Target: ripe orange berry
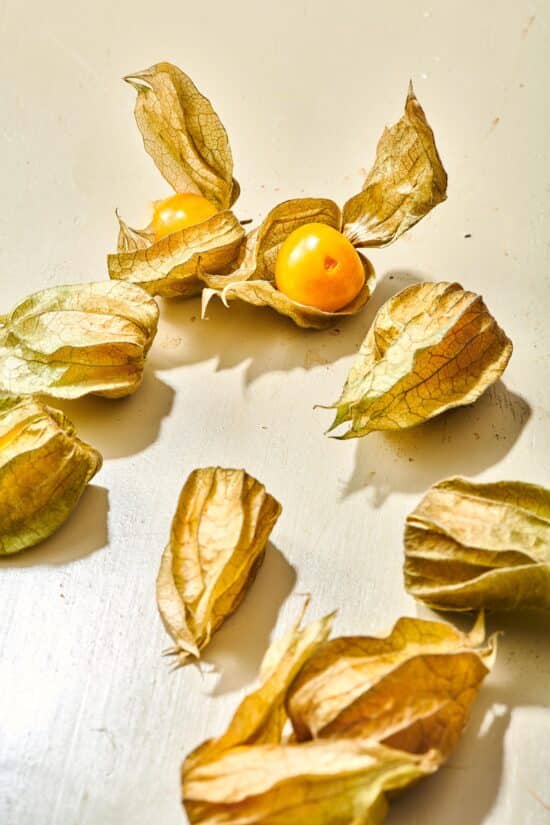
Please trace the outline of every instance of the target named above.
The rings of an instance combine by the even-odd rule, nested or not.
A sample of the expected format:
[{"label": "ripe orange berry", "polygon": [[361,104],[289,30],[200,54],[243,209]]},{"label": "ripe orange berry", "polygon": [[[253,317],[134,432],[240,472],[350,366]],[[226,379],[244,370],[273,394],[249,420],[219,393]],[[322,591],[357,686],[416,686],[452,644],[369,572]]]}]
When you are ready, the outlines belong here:
[{"label": "ripe orange berry", "polygon": [[154,211],[152,221],[152,228],[157,240],[184,228],[200,223],[218,212],[217,208],[203,196],[192,193],[178,193],[154,204]]},{"label": "ripe orange berry", "polygon": [[361,290],[365,281],[365,272],[359,255],[351,243],[342,233],[327,225],[319,223],[310,223],[297,228],[286,238],[278,253],[275,270],[275,280],[278,289],[292,299],[302,304],[330,312],[341,309],[353,300]]}]

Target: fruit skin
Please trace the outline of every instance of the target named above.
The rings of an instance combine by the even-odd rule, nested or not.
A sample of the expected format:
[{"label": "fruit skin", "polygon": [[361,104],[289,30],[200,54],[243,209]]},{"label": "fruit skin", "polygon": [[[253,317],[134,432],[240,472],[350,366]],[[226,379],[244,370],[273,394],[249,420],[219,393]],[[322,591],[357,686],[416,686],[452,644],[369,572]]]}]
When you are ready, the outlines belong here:
[{"label": "fruit skin", "polygon": [[319,223],[309,223],[299,227],[286,238],[279,251],[275,268],[275,281],[278,289],[290,298],[301,304],[314,307],[327,312],[334,312],[343,308],[353,300],[363,287],[365,280],[365,273],[361,258],[351,243],[342,233],[330,226]]},{"label": "fruit skin", "polygon": [[202,222],[219,211],[216,206],[203,196],[192,193],[176,193],[176,194],[155,203],[151,226],[157,240],[182,229]]}]

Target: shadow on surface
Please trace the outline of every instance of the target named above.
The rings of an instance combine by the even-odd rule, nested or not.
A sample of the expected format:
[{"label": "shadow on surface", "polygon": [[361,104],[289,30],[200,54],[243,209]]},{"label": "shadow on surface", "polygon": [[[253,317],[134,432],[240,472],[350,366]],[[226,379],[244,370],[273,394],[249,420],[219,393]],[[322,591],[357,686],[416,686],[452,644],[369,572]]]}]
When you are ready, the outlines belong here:
[{"label": "shadow on surface", "polygon": [[104,458],[117,458],[139,453],[155,442],[160,430],[162,419],[170,413],[173,404],[174,390],[157,376],[150,367],[146,369],[142,385],[133,395],[119,399],[112,399],[90,396],[72,401],[53,400],[51,405],[60,407],[74,423],[81,438],[89,442],[101,452]]},{"label": "shadow on surface", "polygon": [[423,492],[436,481],[454,475],[473,476],[501,461],[517,441],[531,414],[531,408],[524,398],[508,390],[499,380],[474,405],[455,409],[414,428],[386,433],[376,432],[358,440],[355,456],[354,470],[343,491],[344,498],[364,488],[372,488],[374,506],[380,506],[392,492]]},{"label": "shadow on surface", "polygon": [[296,572],[283,555],[275,546],[268,543],[264,561],[252,586],[236,612],[220,629],[204,653],[204,661],[219,673],[219,678],[210,695],[219,695],[236,690],[254,681],[257,677],[261,662],[269,644],[271,634],[276,622],[282,604],[291,592],[296,580]]},{"label": "shadow on surface", "polygon": [[503,761],[503,741],[510,719],[510,708],[502,706],[499,695],[488,687],[484,687],[475,703],[468,727],[451,760],[435,774],[410,789],[391,803],[390,812],[386,820],[387,825],[410,825],[414,823],[433,822],[441,825],[482,825],[497,796],[501,780]]},{"label": "shadow on surface", "polygon": [[65,523],[50,537],[34,547],[16,554],[0,559],[0,569],[10,567],[14,568],[33,567],[43,565],[63,565],[83,558],[105,547],[108,542],[108,515],[109,507],[108,492],[105,488],[90,484],[83,494],[80,501]]},{"label": "shadow on surface", "polygon": [[[540,663],[546,655],[550,633],[550,616],[543,611],[520,611],[491,613],[488,619],[488,632],[504,631],[498,643],[498,655],[494,669],[483,686],[473,705],[470,720],[461,740],[450,761],[433,776],[423,781],[393,801],[386,821],[387,825],[410,825],[414,823],[436,822],[440,825],[483,825],[497,798],[502,777],[505,734],[515,707],[536,706],[548,706],[548,684],[541,678]],[[523,791],[530,793],[534,806],[541,804],[537,797],[545,792],[544,788],[532,789],[525,785]],[[460,617],[456,623],[464,630],[471,628],[473,618]],[[434,613],[419,605],[419,613],[424,617],[434,619]],[[454,621],[454,615],[438,613],[437,618]]]},{"label": "shadow on surface", "polygon": [[161,308],[161,326],[149,357],[152,367],[163,370],[216,359],[218,370],[230,369],[249,360],[245,381],[250,383],[267,372],[302,368],[307,370],[333,363],[343,357],[356,353],[377,311],[385,300],[405,287],[422,279],[418,274],[395,271],[381,277],[368,304],[357,316],[343,319],[330,329],[321,331],[301,329],[288,319],[267,308],[257,308],[238,301],[231,302],[229,310],[214,298],[209,305],[206,320],[201,320],[200,299],[163,301]]}]

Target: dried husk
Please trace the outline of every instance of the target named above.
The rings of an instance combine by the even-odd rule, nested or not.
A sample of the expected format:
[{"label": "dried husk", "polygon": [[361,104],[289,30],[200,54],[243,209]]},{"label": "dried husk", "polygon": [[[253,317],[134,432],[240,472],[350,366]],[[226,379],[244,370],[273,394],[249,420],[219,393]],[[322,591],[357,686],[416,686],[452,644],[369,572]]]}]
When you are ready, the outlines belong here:
[{"label": "dried husk", "polygon": [[117,242],[117,253],[130,253],[145,249],[153,243],[155,235],[153,230],[149,226],[144,229],[136,229],[129,226],[122,218],[117,209],[116,214],[119,226],[119,230]]},{"label": "dried husk", "polygon": [[101,467],[102,456],[92,447],[78,438],[72,424],[63,413],[32,398],[6,398],[0,400],[0,555],[12,554],[35,545],[55,532],[71,514],[89,481]]},{"label": "dried husk", "polygon": [[217,629],[237,608],[250,586],[263,559],[266,542],[281,511],[281,505],[265,491],[265,487],[243,470],[210,467],[193,471],[182,489],[172,524],[170,540],[163,553],[157,581],[157,601],[162,620],[176,645],[167,652],[175,657],[178,666],[200,657],[200,651],[206,646]]},{"label": "dried husk", "polygon": [[373,267],[367,259],[361,256],[365,271],[365,284],[356,298],[344,308],[336,312],[328,312],[296,302],[277,289],[275,282],[275,265],[280,247],[291,232],[301,226],[312,222],[326,224],[340,231],[342,224],[341,212],[337,204],[328,199],[316,198],[303,198],[286,201],[273,208],[261,225],[247,236],[238,268],[229,275],[216,276],[208,268],[205,261],[201,259],[201,278],[207,288],[203,291],[203,318],[211,298],[218,295],[227,307],[228,302],[237,299],[256,306],[272,308],[277,312],[288,317],[301,327],[321,329],[332,325],[340,318],[357,313],[367,302],[373,290],[375,277]]},{"label": "dried husk", "polygon": [[382,638],[361,636],[336,638],[319,647],[306,663],[290,689],[287,700],[287,708],[297,739],[302,741],[314,738],[357,738],[371,740],[396,749],[416,754],[430,754],[439,764],[446,759],[458,741],[467,719],[469,708],[494,661],[495,647],[493,638],[486,643],[483,619],[481,615],[471,633],[464,634],[444,623],[410,618],[399,618],[389,636]]},{"label": "dried husk", "polygon": [[136,121],[143,138],[144,146],[162,175],[176,192],[192,192],[203,195],[221,210],[227,209],[234,203],[239,191],[238,185],[233,179],[233,161],[227,133],[209,100],[201,94],[187,75],[173,64],[163,62],[154,65],[147,69],[127,76],[125,80],[134,87],[137,93],[135,112]]},{"label": "dried husk", "polygon": [[183,802],[190,822],[202,825],[303,822],[324,825],[354,822],[379,823],[387,811],[385,792],[399,789],[436,769],[436,763],[432,754],[419,756],[390,749],[376,743],[358,739],[326,740],[297,744],[288,741],[282,734],[286,722],[285,699],[290,686],[300,669],[328,638],[333,618],[331,614],[302,628],[299,620],[292,631],[269,648],[262,665],[259,687],[241,702],[225,734],[217,739],[207,741],[187,757],[182,768]]},{"label": "dried husk", "polygon": [[270,645],[261,664],[258,687],[241,701],[225,733],[216,739],[208,740],[187,756],[184,766],[184,774],[195,766],[216,760],[223,753],[243,745],[278,744],[283,740],[283,731],[288,718],[285,705],[288,689],[306,661],[329,638],[335,614],[332,613],[301,627],[302,615],[289,632]]},{"label": "dried husk", "polygon": [[417,756],[364,741],[343,739],[339,740],[319,740],[301,744],[245,746],[224,752],[214,763],[200,764],[183,774],[183,799],[189,822],[195,825],[287,825],[302,823],[309,825],[378,825],[387,813],[385,793],[400,790],[437,769],[431,755]]},{"label": "dried husk", "polygon": [[139,285],[151,295],[166,297],[191,297],[202,292],[203,284],[198,276],[199,264],[213,273],[225,273],[237,257],[245,235],[243,228],[234,214],[226,209],[198,224],[183,229],[155,241],[150,229],[138,230],[130,228],[119,218],[119,252],[108,255],[108,270],[111,278]]},{"label": "dried husk", "polygon": [[414,597],[437,609],[462,611],[482,608],[507,609],[522,607],[550,608],[550,490],[536,485],[515,481],[479,484],[460,478],[451,478],[435,484],[426,494],[414,511],[407,517],[405,535],[405,586]]},{"label": "dried husk", "polygon": [[197,276],[198,262],[211,273],[227,273],[237,257],[245,234],[237,218],[230,210],[239,193],[239,186],[233,177],[233,161],[227,133],[209,101],[197,89],[189,77],[173,64],[163,62],[125,78],[137,91],[135,115],[145,147],[163,176],[177,192],[201,194],[219,209],[219,213],[196,225],[178,231],[156,241],[151,227],[136,230],[130,227],[119,217],[118,251],[108,256],[109,277],[138,284],[151,294],[166,297],[191,297],[201,293],[202,284]]},{"label": "dried husk", "polygon": [[158,305],[145,291],[135,285],[105,281],[53,287],[33,294],[17,306],[0,324],[0,393],[19,395],[44,394],[61,398],[74,398],[89,394],[117,397],[128,395],[138,388],[142,380],[146,356],[156,333],[158,318]]},{"label": "dried husk", "polygon": [[362,256],[366,276],[364,288],[350,304],[337,312],[332,313],[298,304],[276,288],[274,281],[275,262],[281,244],[294,229],[309,222],[323,222],[343,232],[356,247],[383,246],[394,241],[446,198],[447,177],[436,148],[433,133],[410,85],[404,115],[398,123],[385,131],[378,145],[376,159],[362,190],[345,204],[342,215],[338,206],[331,200],[307,198],[286,201],[273,209],[259,228],[250,233],[247,238],[244,259],[234,272],[227,278],[214,276],[202,262],[203,279],[207,287],[203,294],[203,317],[211,297],[218,295],[227,307],[230,300],[240,300],[256,306],[267,306],[288,317],[300,326],[320,329],[331,325],[340,318],[357,313],[369,299],[374,286],[374,271],[369,261]]},{"label": "dried husk", "polygon": [[394,430],[415,426],[451,408],[472,403],[501,376],[512,353],[512,344],[490,313],[479,295],[465,290],[457,283],[419,283],[407,288],[387,301],[379,311],[363,343],[348,376],[340,399],[331,407],[337,411],[329,432],[349,421],[350,427],[339,437],[345,439],[363,436],[375,430]]},{"label": "dried husk", "polygon": [[432,130],[410,84],[403,117],[395,124],[384,132],[377,146],[376,160],[365,181],[362,191],[347,201],[343,209],[344,233],[356,246],[378,247],[390,244],[425,216],[438,204],[446,199],[447,177],[437,150]]}]

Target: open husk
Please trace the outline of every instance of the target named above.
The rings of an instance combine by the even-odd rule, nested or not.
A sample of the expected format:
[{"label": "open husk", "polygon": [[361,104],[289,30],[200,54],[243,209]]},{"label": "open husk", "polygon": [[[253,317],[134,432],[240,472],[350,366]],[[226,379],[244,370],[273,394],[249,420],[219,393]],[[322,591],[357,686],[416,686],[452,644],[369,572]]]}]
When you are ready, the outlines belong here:
[{"label": "open husk", "polygon": [[239,193],[239,187],[233,176],[233,160],[227,133],[209,100],[201,94],[189,77],[173,64],[163,62],[124,78],[136,91],[135,118],[146,148],[160,172],[176,192],[201,194],[218,208],[219,213],[196,225],[178,231],[157,241],[150,228],[132,229],[119,217],[118,251],[108,256],[109,277],[140,285],[152,295],[167,297],[190,297],[201,293],[202,285],[197,276],[198,261],[212,273],[226,273],[237,257],[245,233],[237,218],[230,210]]}]

